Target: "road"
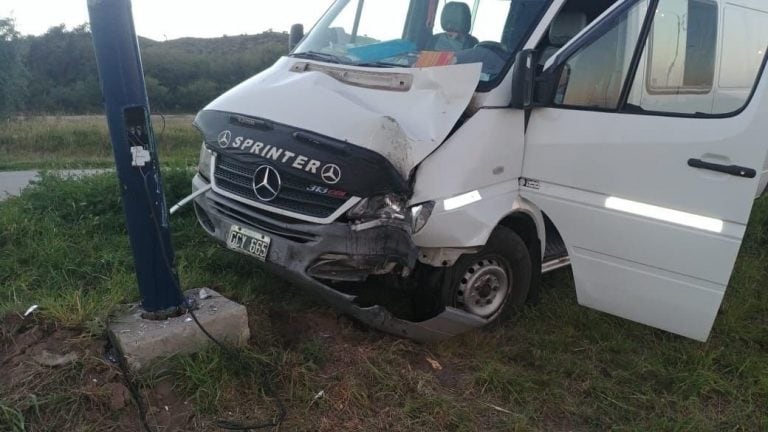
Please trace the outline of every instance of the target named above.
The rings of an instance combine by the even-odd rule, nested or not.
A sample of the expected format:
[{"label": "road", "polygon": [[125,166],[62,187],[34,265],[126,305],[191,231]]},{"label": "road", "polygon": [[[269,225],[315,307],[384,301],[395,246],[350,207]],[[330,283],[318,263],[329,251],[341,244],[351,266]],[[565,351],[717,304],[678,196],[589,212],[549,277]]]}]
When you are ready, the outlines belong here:
[{"label": "road", "polygon": [[[15,172],[0,172],[0,202],[12,196],[18,196],[21,192],[26,187],[39,176],[39,171],[19,171]],[[65,170],[56,173],[64,177],[77,177],[91,175],[107,171],[108,170]]]}]

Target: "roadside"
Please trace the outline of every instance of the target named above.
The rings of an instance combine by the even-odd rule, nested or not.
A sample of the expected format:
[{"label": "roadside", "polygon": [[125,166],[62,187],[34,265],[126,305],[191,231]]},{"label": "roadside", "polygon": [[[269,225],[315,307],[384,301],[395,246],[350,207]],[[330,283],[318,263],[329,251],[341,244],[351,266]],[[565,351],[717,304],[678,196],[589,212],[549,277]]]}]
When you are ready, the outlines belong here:
[{"label": "roadside", "polygon": [[[21,118],[0,122],[0,171],[57,170],[108,168],[114,165],[108,131],[104,116],[36,117]],[[152,116],[157,138],[161,163],[165,166],[182,167],[196,164],[201,142],[199,134],[192,125],[193,116],[186,115],[176,116]]]},{"label": "roadside", "polygon": [[[3,201],[13,196],[19,196],[25,188],[29,186],[35,181],[39,180],[41,175],[41,171],[0,171],[0,201]],[[90,170],[74,170],[54,171],[53,174],[63,178],[79,178],[109,171],[105,169],[92,169]]]},{"label": "roadside", "polygon": [[[760,201],[710,342],[701,344],[577,306],[569,270],[545,277],[542,305],[526,309],[519,318],[492,332],[476,332],[436,344],[419,345],[365,329],[255,266],[251,260],[216,245],[201,232],[191,211],[182,212],[171,221],[183,287],[210,286],[248,307],[252,334],[247,368],[213,349],[199,354],[171,359],[167,366],[140,377],[141,398],[146,401],[149,423],[170,430],[216,430],[214,420],[259,421],[274,416],[272,401],[264,397],[256,374],[264,369],[289,408],[289,416],[282,431],[351,431],[624,430],[768,430],[768,267],[768,200]],[[110,315],[138,299],[115,176],[104,174],[73,181],[44,175],[39,184],[27,189],[21,197],[0,204],[0,430],[138,430],[137,411],[117,369],[103,360],[103,328]],[[188,193],[190,174],[184,170],[164,171],[169,203]],[[60,366],[44,366],[43,351],[68,359]],[[40,310],[24,320],[19,316],[35,303]]]},{"label": "roadside", "polygon": [[21,191],[29,185],[34,180],[38,178],[39,172],[35,171],[20,171],[16,172],[0,172],[0,202],[11,196],[16,196],[20,195]]}]

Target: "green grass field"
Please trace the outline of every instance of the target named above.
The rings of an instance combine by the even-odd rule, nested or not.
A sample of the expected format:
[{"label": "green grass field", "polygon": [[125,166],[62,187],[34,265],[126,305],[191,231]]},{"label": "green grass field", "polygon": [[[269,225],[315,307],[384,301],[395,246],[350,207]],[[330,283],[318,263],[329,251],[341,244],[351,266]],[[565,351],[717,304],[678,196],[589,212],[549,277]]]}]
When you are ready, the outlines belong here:
[{"label": "green grass field", "polygon": [[[0,121],[0,170],[101,168],[114,166],[114,161],[105,118],[101,116],[74,116],[70,117],[36,117],[6,121]],[[185,166],[196,164],[199,154],[201,139],[199,133],[192,125],[193,116],[165,116],[164,120],[159,116],[152,116],[158,142],[161,163],[166,166]]]},{"label": "green grass field", "polygon": [[[263,272],[252,260],[221,248],[209,240],[188,210],[172,221],[180,274],[185,287],[211,286],[248,306],[253,336],[245,367],[214,349],[192,356],[180,357],[140,378],[150,424],[175,425],[180,430],[215,430],[214,419],[258,420],[274,416],[273,405],[259,387],[258,370],[265,369],[288,406],[289,416],[281,430],[292,431],[436,431],[537,431],[606,430],[629,431],[768,431],[768,200],[759,203],[711,340],[705,345],[577,306],[568,269],[545,277],[543,302],[495,332],[476,332],[437,344],[419,345],[362,328],[297,290]],[[138,300],[116,181],[112,173],[77,181],[46,177],[21,197],[0,204],[0,315],[7,314],[0,331],[0,430],[138,430],[136,407],[114,395],[121,386],[119,373],[100,358],[105,321],[124,304]],[[24,342],[24,335],[36,330],[86,353],[75,362],[53,372],[30,361],[4,363],[3,355]],[[190,172],[184,170],[166,170],[165,177],[170,203],[189,191]],[[42,306],[35,318],[23,322],[15,315],[34,303]]]}]

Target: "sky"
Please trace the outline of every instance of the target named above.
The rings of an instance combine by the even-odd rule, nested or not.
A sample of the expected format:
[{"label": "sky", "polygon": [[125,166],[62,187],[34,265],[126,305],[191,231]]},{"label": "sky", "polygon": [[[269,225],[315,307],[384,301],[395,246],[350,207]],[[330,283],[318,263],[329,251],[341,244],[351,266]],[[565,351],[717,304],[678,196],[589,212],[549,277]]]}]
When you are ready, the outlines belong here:
[{"label": "sky", "polygon": [[[301,23],[308,30],[330,6],[332,0],[132,0],[135,25],[138,35],[157,40],[174,39],[182,37],[218,37],[225,35],[255,34],[270,29],[277,31],[288,31],[292,24]],[[64,24],[69,28],[88,22],[87,0],[0,0],[0,17],[13,17],[16,21],[17,30],[23,34],[40,35],[53,26]]]}]

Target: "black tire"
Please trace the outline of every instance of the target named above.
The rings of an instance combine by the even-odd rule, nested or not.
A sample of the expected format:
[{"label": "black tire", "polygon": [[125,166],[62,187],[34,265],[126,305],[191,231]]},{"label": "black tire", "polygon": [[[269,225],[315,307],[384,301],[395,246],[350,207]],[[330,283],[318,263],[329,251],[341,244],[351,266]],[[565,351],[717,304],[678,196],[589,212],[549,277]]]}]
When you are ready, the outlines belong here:
[{"label": "black tire", "polygon": [[[498,227],[494,231],[486,245],[481,251],[475,254],[462,256],[451,268],[447,269],[442,288],[442,305],[458,308],[488,320],[491,327],[512,318],[526,303],[531,284],[533,265],[527,245],[514,231],[505,227]],[[506,291],[502,301],[496,306],[501,286],[500,269],[507,274]],[[495,284],[500,286],[494,291]],[[489,302],[481,306],[480,302]]]}]

